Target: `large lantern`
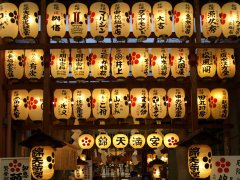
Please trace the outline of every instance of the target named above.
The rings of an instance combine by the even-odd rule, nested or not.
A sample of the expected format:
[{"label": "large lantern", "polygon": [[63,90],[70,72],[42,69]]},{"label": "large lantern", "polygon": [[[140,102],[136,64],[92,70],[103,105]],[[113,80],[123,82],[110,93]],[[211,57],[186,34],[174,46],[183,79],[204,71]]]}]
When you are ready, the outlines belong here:
[{"label": "large lantern", "polygon": [[155,133],[151,133],[153,134],[149,134],[147,138],[147,143],[150,148],[155,148],[153,149],[159,148],[162,144],[162,139],[163,141],[161,134]]},{"label": "large lantern", "polygon": [[25,56],[26,60],[25,65],[25,76],[29,79],[38,79],[42,78],[44,67],[44,53],[42,49],[35,49],[29,50],[25,50]]},{"label": "large lantern", "polygon": [[150,36],[152,28],[151,17],[151,7],[149,3],[145,2],[136,2],[132,7],[132,19],[133,35],[140,40],[146,40],[146,38]]},{"label": "large lantern", "polygon": [[121,149],[125,148],[128,144],[128,137],[124,134],[116,134],[115,136],[114,134],[113,141],[112,139],[114,147],[120,149]]},{"label": "large lantern", "polygon": [[143,135],[139,134],[134,134],[130,136],[130,138],[129,143],[132,148],[136,149],[140,149],[144,147],[145,143],[145,137]]},{"label": "large lantern", "polygon": [[96,145],[99,149],[106,149],[110,147],[111,143],[111,137],[109,135],[105,134],[100,134],[96,137],[95,141]]},{"label": "large lantern", "polygon": [[209,89],[203,88],[198,88],[197,90],[198,110],[198,119],[207,119],[211,116],[210,115],[211,112],[209,103],[210,97],[210,93]]},{"label": "large lantern", "polygon": [[71,117],[72,113],[72,108],[71,103],[72,93],[70,89],[56,89],[54,92],[54,114],[57,119],[69,119]]},{"label": "large lantern", "polygon": [[5,61],[4,65],[5,69],[5,74],[8,79],[21,79],[23,77],[24,71],[23,62],[24,64],[24,50],[5,50]]},{"label": "large lantern", "polygon": [[64,4],[58,2],[55,2],[48,4],[46,11],[46,16],[47,32],[49,36],[50,37],[54,40],[59,41],[65,36],[66,30],[66,8]]},{"label": "large lantern", "polygon": [[36,38],[38,34],[38,19],[39,9],[37,4],[32,2],[24,2],[20,4],[19,9],[19,29],[20,35],[24,38]]},{"label": "large lantern", "polygon": [[26,120],[28,117],[28,91],[26,90],[14,90],[12,91],[11,100],[11,115],[14,120]]},{"label": "large lantern", "polygon": [[109,8],[107,4],[102,2],[94,2],[90,7],[90,32],[92,36],[93,37],[98,41],[102,41],[108,34],[108,28],[109,12]]},{"label": "large lantern", "polygon": [[69,73],[69,64],[70,50],[68,49],[52,49],[51,52],[51,73],[54,79],[55,78],[67,78]]},{"label": "large lantern", "polygon": [[236,69],[235,62],[234,49],[226,48],[219,48],[221,49],[216,49],[216,53],[217,69],[217,73],[219,78],[223,79],[227,78],[231,78],[234,77]]},{"label": "large lantern", "polygon": [[168,148],[176,148],[178,146],[179,138],[177,134],[173,133],[169,133],[165,135],[163,141],[164,141],[164,145]]},{"label": "large lantern", "polygon": [[69,34],[75,41],[79,41],[86,37],[88,29],[88,18],[87,20],[88,14],[88,9],[86,5],[82,3],[74,3],[70,5],[68,11],[68,18]]},{"label": "large lantern", "polygon": [[175,118],[183,118],[185,115],[185,102],[184,97],[185,99],[185,93],[183,89],[181,88],[170,88],[167,93],[168,101],[168,110],[170,118],[174,119]]},{"label": "large lantern", "polygon": [[78,142],[78,143],[81,149],[91,149],[93,147],[94,143],[94,139],[92,135],[88,134],[83,134],[79,137]]},{"label": "large lantern", "polygon": [[212,90],[210,96],[210,100],[211,114],[214,120],[215,119],[226,119],[228,116],[229,110],[229,106],[228,91],[225,89],[221,88],[217,88]]},{"label": "large lantern", "polygon": [[39,89],[34,89],[29,92],[29,100],[28,104],[29,108],[29,116],[32,121],[42,121],[43,119],[43,90]]}]

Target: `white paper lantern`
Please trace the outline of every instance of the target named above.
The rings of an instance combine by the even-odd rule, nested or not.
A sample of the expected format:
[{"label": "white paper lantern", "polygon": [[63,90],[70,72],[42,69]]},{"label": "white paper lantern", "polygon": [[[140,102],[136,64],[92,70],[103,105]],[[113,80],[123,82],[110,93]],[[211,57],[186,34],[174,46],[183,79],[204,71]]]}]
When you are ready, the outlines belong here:
[{"label": "white paper lantern", "polygon": [[30,91],[29,92],[29,101],[28,105],[29,109],[29,116],[32,121],[42,121],[43,119],[43,90],[39,89],[35,89]]},{"label": "white paper lantern", "polygon": [[115,136],[114,134],[113,141],[112,139],[114,147],[120,149],[121,149],[125,148],[128,144],[128,139],[127,135],[123,134],[116,134]]},{"label": "white paper lantern", "polygon": [[95,142],[96,146],[100,149],[108,149],[110,147],[111,143],[111,139],[109,135],[105,134],[100,134],[96,137]]},{"label": "white paper lantern", "polygon": [[147,137],[147,143],[150,148],[155,148],[153,149],[159,148],[161,147],[163,138],[162,138],[161,134],[155,133],[151,133],[153,134],[149,134]]},{"label": "white paper lantern", "polygon": [[11,96],[11,116],[13,119],[14,120],[26,120],[28,117],[28,92],[29,91],[20,89],[18,90],[13,90]]},{"label": "white paper lantern", "polygon": [[92,135],[88,134],[83,134],[79,137],[78,142],[78,143],[81,149],[91,149],[93,147],[94,143],[94,139]]},{"label": "white paper lantern", "polygon": [[85,173],[85,165],[77,165],[77,169],[75,170],[74,171],[74,175],[75,179],[84,179]]},{"label": "white paper lantern", "polygon": [[164,145],[168,148],[175,148],[179,145],[177,143],[179,142],[179,138],[177,134],[173,133],[169,133],[164,136],[164,140],[162,141],[164,141]]},{"label": "white paper lantern", "polygon": [[210,97],[210,93],[209,89],[205,88],[198,88],[197,90],[198,110],[198,119],[207,119],[211,116],[210,115],[211,112],[209,103]]},{"label": "white paper lantern", "polygon": [[129,143],[132,148],[136,149],[140,149],[144,147],[145,143],[145,137],[143,135],[139,134],[134,134],[130,136]]},{"label": "white paper lantern", "polygon": [[161,178],[161,165],[159,164],[154,164],[153,167],[153,177],[157,179]]}]

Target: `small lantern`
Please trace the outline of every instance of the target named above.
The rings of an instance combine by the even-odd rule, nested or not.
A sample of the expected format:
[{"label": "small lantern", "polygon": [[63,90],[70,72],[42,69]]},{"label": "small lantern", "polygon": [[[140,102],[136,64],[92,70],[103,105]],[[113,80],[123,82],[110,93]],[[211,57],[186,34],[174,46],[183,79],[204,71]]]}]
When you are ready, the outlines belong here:
[{"label": "small lantern", "polygon": [[149,113],[151,118],[154,119],[162,119],[166,117],[167,113],[166,96],[166,90],[162,88],[151,88],[149,92]]},{"label": "small lantern", "polygon": [[92,36],[93,37],[98,41],[102,41],[108,34],[108,28],[109,12],[109,8],[107,4],[102,2],[94,2],[90,7],[90,32]]},{"label": "small lantern", "polygon": [[220,88],[216,88],[211,91],[210,98],[210,102],[211,114],[214,120],[215,119],[226,119],[228,116],[229,110],[229,106],[228,91],[226,89]]},{"label": "small lantern", "polygon": [[185,115],[185,102],[184,97],[185,99],[185,94],[184,89],[180,88],[170,88],[167,93],[168,101],[168,110],[170,118],[174,119],[175,118],[183,118]]},{"label": "small lantern", "polygon": [[89,119],[91,114],[91,92],[87,89],[76,89],[73,93],[73,113],[75,118],[78,119]]},{"label": "small lantern", "polygon": [[50,37],[54,40],[59,41],[65,36],[66,30],[66,8],[64,4],[58,2],[55,2],[48,4],[46,11],[46,16],[47,32],[49,36]]},{"label": "small lantern", "polygon": [[24,50],[5,50],[5,61],[4,65],[5,69],[5,74],[8,79],[21,79],[23,77],[24,71],[24,66],[23,68],[24,60]]},{"label": "small lantern", "polygon": [[159,148],[162,144],[162,139],[163,141],[161,134],[155,133],[151,133],[153,134],[149,134],[147,138],[147,143],[150,148],[155,148],[153,149]]},{"label": "small lantern", "polygon": [[54,114],[57,119],[69,119],[71,117],[72,113],[72,108],[71,103],[72,93],[70,89],[56,89],[54,92]]},{"label": "small lantern", "polygon": [[146,40],[146,38],[150,36],[152,28],[151,17],[151,7],[149,3],[145,2],[136,2],[132,7],[132,19],[133,35],[141,41]]},{"label": "small lantern", "polygon": [[235,75],[236,67],[235,62],[234,49],[226,48],[219,48],[221,49],[216,49],[216,55],[217,67],[217,71],[218,77],[222,79],[229,78],[233,78]]},{"label": "small lantern", "polygon": [[89,73],[89,63],[88,59],[89,57],[89,53],[88,49],[71,49],[71,53],[72,67],[72,76],[76,79],[86,79],[88,77]]},{"label": "small lantern", "polygon": [[154,179],[165,179],[167,175],[167,173],[166,175],[167,170],[165,162],[159,159],[157,159],[153,160],[151,163],[150,161],[150,166],[152,166],[153,175]]},{"label": "small lantern", "polygon": [[210,97],[210,93],[209,89],[203,88],[198,88],[197,91],[198,107],[198,119],[208,119],[210,116],[210,112],[211,112],[209,103]]},{"label": "small lantern", "polygon": [[44,66],[44,53],[42,49],[35,49],[29,50],[25,50],[25,56],[26,60],[25,69],[25,74],[28,79],[41,79],[43,74]]},{"label": "small lantern", "polygon": [[93,147],[94,143],[94,139],[92,135],[88,134],[83,134],[79,137],[78,142],[78,143],[81,149],[91,149]]},{"label": "small lantern", "polygon": [[171,49],[170,58],[171,68],[172,76],[175,78],[183,78],[188,76],[189,70],[189,58],[188,60],[189,53],[188,49],[184,48],[173,48]]},{"label": "small lantern", "polygon": [[111,143],[111,139],[109,135],[105,134],[100,134],[96,137],[95,141],[96,145],[99,149],[108,149],[110,147]]},{"label": "small lantern", "polygon": [[32,121],[42,121],[43,119],[43,90],[39,89],[34,89],[29,92],[29,100],[28,104],[29,110],[29,116]]},{"label": "small lantern", "polygon": [[12,91],[11,100],[11,115],[14,120],[26,120],[28,117],[28,91],[26,90],[14,90]]},{"label": "small lantern", "polygon": [[38,21],[39,9],[37,4],[32,2],[24,2],[20,4],[19,9],[19,29],[20,35],[24,38],[36,38],[38,34]]},{"label": "small lantern", "polygon": [[145,137],[143,135],[139,134],[134,134],[130,136],[130,138],[129,143],[132,148],[136,149],[140,149],[144,147],[145,143]]},{"label": "small lantern", "polygon": [[88,29],[88,9],[86,5],[82,3],[74,3],[70,5],[68,11],[68,19],[69,33],[70,37],[74,39],[76,41],[80,41],[84,38],[86,37]]},{"label": "small lantern", "polygon": [[70,50],[68,49],[52,49],[51,52],[51,73],[54,79],[55,78],[67,78],[69,73],[69,64]]},{"label": "small lantern", "polygon": [[198,74],[200,78],[211,78],[215,76],[216,72],[216,65],[215,61],[216,55],[216,50],[212,48],[207,48],[205,49],[197,49],[197,68]]},{"label": "small lantern", "polygon": [[157,158],[157,155],[155,154],[147,154],[147,161],[148,165],[149,163]]},{"label": "small lantern", "polygon": [[[82,157],[78,157],[77,162],[77,168],[78,169],[74,170],[74,175],[75,179],[84,179],[85,174],[85,170],[87,164],[89,164],[80,158]],[[83,155],[82,153],[81,155]]]},{"label": "small lantern", "polygon": [[161,165],[160,164],[156,164],[154,165],[153,166],[153,177],[157,179],[161,178]]},{"label": "small lantern", "polygon": [[112,103],[112,114],[114,118],[118,119],[124,119],[128,117],[129,113],[129,103],[128,105],[129,97],[129,93],[128,89],[122,88],[114,88],[116,89],[112,89],[111,95]]},{"label": "small lantern", "polygon": [[164,141],[164,145],[168,148],[176,148],[178,146],[179,138],[177,134],[173,133],[169,133],[164,136],[164,140],[162,141]]},{"label": "small lantern", "polygon": [[116,2],[118,3],[114,3],[111,7],[112,28],[112,33],[114,37],[121,41],[122,40],[126,39],[129,36],[130,32],[130,8],[128,4],[123,2]]},{"label": "small lantern", "polygon": [[116,134],[115,136],[114,134],[113,141],[112,139],[114,147],[120,149],[121,149],[125,148],[128,144],[128,137],[124,134]]},{"label": "small lantern", "polygon": [[166,40],[170,35],[171,37],[172,31],[172,6],[169,2],[165,1],[160,1],[156,3],[155,3],[153,7],[154,27],[154,32],[156,36],[161,38],[162,39]]}]

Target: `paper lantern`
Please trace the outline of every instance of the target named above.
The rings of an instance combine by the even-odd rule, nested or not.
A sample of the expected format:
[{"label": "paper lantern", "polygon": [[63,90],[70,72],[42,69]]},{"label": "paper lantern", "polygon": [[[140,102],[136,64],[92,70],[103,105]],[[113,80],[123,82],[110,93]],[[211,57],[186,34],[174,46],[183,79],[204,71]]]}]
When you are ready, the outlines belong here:
[{"label": "paper lantern", "polygon": [[32,121],[42,121],[43,119],[43,90],[39,89],[34,89],[29,92],[29,101],[28,105],[29,109],[29,116]]},{"label": "paper lantern", "polygon": [[76,89],[73,93],[73,113],[75,118],[80,119],[89,119],[89,118],[91,114],[91,92],[87,89]]},{"label": "paper lantern", "polygon": [[70,5],[68,11],[68,21],[69,33],[70,37],[74,39],[75,41],[79,41],[86,37],[88,29],[88,9],[86,5],[82,3],[74,3]]},{"label": "paper lantern", "polygon": [[67,78],[69,73],[69,61],[70,53],[69,49],[52,49],[51,52],[51,73],[54,79],[55,78]]},{"label": "paper lantern", "polygon": [[153,149],[159,148],[162,144],[162,140],[163,140],[161,135],[157,133],[151,133],[153,134],[149,134],[147,138],[147,143],[150,148],[155,148]]},{"label": "paper lantern", "polygon": [[95,78],[105,78],[109,76],[110,70],[110,52],[108,48],[95,48],[97,49],[92,49],[92,53],[90,55],[91,64],[91,68],[92,76]]},{"label": "paper lantern", "polygon": [[108,149],[110,147],[111,143],[111,137],[109,135],[105,134],[100,134],[96,137],[95,141],[96,145],[99,149]]},{"label": "paper lantern", "polygon": [[134,134],[130,136],[130,138],[129,143],[132,148],[136,149],[140,149],[144,147],[145,143],[145,137],[143,135],[139,134]]},{"label": "paper lantern", "polygon": [[168,110],[170,118],[174,119],[175,118],[183,118],[185,115],[185,102],[184,97],[185,99],[185,93],[183,89],[181,88],[170,88],[167,93],[168,101]]},{"label": "paper lantern", "polygon": [[48,4],[46,11],[46,16],[47,32],[49,36],[50,37],[54,40],[59,41],[65,36],[66,30],[66,8],[64,4],[56,2]]},{"label": "paper lantern", "polygon": [[209,145],[199,144],[193,144],[195,145],[191,145],[188,150],[188,162],[189,172],[192,177],[198,179],[198,178],[201,179],[207,178],[210,174],[212,169],[212,152],[211,147],[207,146]]},{"label": "paper lantern", "polygon": [[0,21],[0,38],[3,38],[14,39],[17,37],[18,33],[18,9],[16,5],[12,3],[4,2],[0,4],[0,12],[1,16]]},{"label": "paper lantern", "polygon": [[132,74],[134,78],[146,78],[148,76],[150,63],[150,58],[148,53],[148,49],[140,48],[133,48],[132,51],[132,57],[131,55],[132,61]]},{"label": "paper lantern", "polygon": [[37,4],[32,2],[24,2],[20,4],[19,9],[19,29],[20,35],[24,38],[36,38],[38,34],[38,21],[39,9]]},{"label": "paper lantern", "polygon": [[94,89],[92,92],[92,110],[94,118],[99,119],[107,119],[109,117],[110,113],[110,106],[109,102],[110,98],[110,91],[107,89]]},{"label": "paper lantern", "polygon": [[28,92],[27,90],[23,90],[19,89],[20,90],[14,90],[12,91],[11,100],[11,117],[15,120],[26,120],[28,117]]},{"label": "paper lantern", "polygon": [[9,79],[21,79],[23,77],[24,71],[24,66],[23,68],[24,60],[24,50],[5,50],[5,61],[4,65],[5,69],[5,76]]},{"label": "paper lantern", "polygon": [[74,175],[75,179],[84,179],[85,173],[85,165],[77,165],[77,169],[75,170],[74,171]]},{"label": "paper lantern", "polygon": [[209,89],[203,88],[198,88],[197,90],[198,110],[198,119],[208,119],[210,116],[210,111],[211,113],[209,102],[210,97],[210,93]]},{"label": "paper lantern", "polygon": [[92,36],[93,37],[98,41],[102,41],[108,34],[108,26],[109,12],[109,8],[107,4],[102,2],[94,2],[90,7],[90,32]]},{"label": "paper lantern", "polygon": [[78,142],[78,143],[81,149],[91,149],[93,147],[94,143],[94,139],[92,135],[88,134],[83,134],[79,137]]},{"label": "paper lantern", "polygon": [[214,40],[220,36],[222,31],[221,28],[221,21],[220,23],[221,17],[220,18],[221,12],[221,7],[216,3],[206,3],[208,4],[204,4],[201,9],[202,24],[202,28],[203,36],[210,39],[210,40]]},{"label": "paper lantern", "polygon": [[189,3],[185,2],[180,2],[182,3],[178,3],[174,8],[174,25],[176,36],[182,40],[183,41],[184,41],[192,36],[194,27],[193,6]]},{"label": "paper lantern", "polygon": [[72,113],[72,108],[71,103],[72,93],[70,89],[56,89],[54,92],[54,114],[57,119],[69,119],[71,117]]},{"label": "paper lantern", "polygon": [[48,146],[36,146],[31,149],[30,158],[30,170],[32,175],[34,179],[41,180],[48,180],[52,178],[54,174],[54,167],[55,163],[54,150],[52,147]]},{"label": "paper lantern", "polygon": [[187,77],[189,72],[189,61],[188,57],[189,53],[188,49],[184,48],[173,48],[171,49],[170,58],[171,68],[172,76],[175,78],[180,78]]},{"label": "paper lantern", "polygon": [[129,113],[129,103],[128,105],[129,97],[129,93],[128,89],[122,88],[114,88],[116,89],[112,89],[111,95],[112,103],[112,114],[114,118],[118,119],[124,119],[128,117]]},{"label": "paper lantern", "polygon": [[125,148],[128,144],[128,137],[124,134],[116,134],[115,136],[114,134],[113,141],[112,139],[114,147],[120,149],[121,149]]},{"label": "paper lantern", "polygon": [[154,164],[153,167],[153,177],[157,179],[160,178],[161,178],[161,165],[159,164]]},{"label": "paper lantern", "polygon": [[44,66],[44,53],[42,49],[34,49],[30,50],[29,49],[25,50],[25,59],[26,57],[25,66],[25,74],[28,79],[41,79],[43,74]]},{"label": "paper lantern", "polygon": [[132,88],[130,92],[131,110],[131,114],[133,118],[138,118],[136,119],[142,118],[146,118],[148,114],[148,93],[147,89],[143,88]]},{"label": "paper lantern", "polygon": [[166,101],[167,99],[166,94],[166,90],[162,88],[151,88],[149,92],[149,114],[152,119],[161,119],[165,118],[167,114],[167,110]]},{"label": "paper lantern", "polygon": [[177,143],[179,142],[179,138],[177,134],[173,133],[169,133],[165,135],[163,141],[164,141],[164,145],[168,148],[175,148],[179,145]]},{"label": "paper lantern", "polygon": [[215,119],[226,119],[228,116],[229,110],[229,106],[228,91],[226,89],[220,88],[215,88],[217,89],[213,89],[210,94],[210,102],[211,114],[214,120]]},{"label": "paper lantern", "polygon": [[217,67],[217,71],[218,77],[222,79],[229,78],[233,78],[235,75],[236,67],[235,62],[234,49],[226,48],[222,48],[220,49],[216,49],[216,55]]},{"label": "paper lantern", "polygon": [[152,54],[150,55],[151,59],[152,76],[157,79],[158,78],[167,78],[169,76],[170,72],[170,67],[169,56],[168,49],[166,48],[153,48],[152,50]]},{"label": "paper lantern", "polygon": [[157,158],[157,155],[155,154],[147,154],[147,161],[148,165],[149,163]]},{"label": "paper lantern", "polygon": [[153,7],[153,14],[154,28],[154,32],[156,36],[161,38],[162,39],[167,39],[172,33],[172,6],[169,2],[165,1],[160,1],[156,3],[155,3]]},{"label": "paper lantern", "polygon": [[129,52],[127,48],[112,48],[111,53],[111,60],[112,76],[116,78],[127,78],[129,74],[130,66],[130,56]]},{"label": "paper lantern", "polygon": [[71,53],[72,67],[72,76],[76,79],[86,79],[88,77],[89,73],[89,63],[88,59],[89,57],[89,53],[88,49],[71,49]]},{"label": "paper lantern", "polygon": [[215,61],[216,55],[216,50],[212,48],[207,48],[205,49],[197,49],[197,69],[199,77],[204,78],[211,78],[215,76],[216,72],[216,65]]},{"label": "paper lantern", "polygon": [[86,154],[82,154],[79,156],[82,161],[86,161]]},{"label": "paper lantern", "polygon": [[239,30],[240,22],[240,6],[238,3],[234,2],[228,2],[222,6],[221,17],[221,22],[223,35],[227,38],[237,38],[239,35],[240,37],[240,28]]}]

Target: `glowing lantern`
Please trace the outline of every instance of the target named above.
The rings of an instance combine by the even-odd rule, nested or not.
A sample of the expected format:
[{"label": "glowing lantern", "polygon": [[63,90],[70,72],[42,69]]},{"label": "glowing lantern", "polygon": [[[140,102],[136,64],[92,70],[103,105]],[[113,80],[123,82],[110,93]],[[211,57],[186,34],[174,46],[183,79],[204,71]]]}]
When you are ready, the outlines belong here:
[{"label": "glowing lantern", "polygon": [[173,48],[172,47],[170,56],[171,68],[172,76],[175,78],[180,78],[187,77],[189,72],[189,61],[188,57],[189,53],[188,49],[184,48]]},{"label": "glowing lantern", "polygon": [[156,36],[161,38],[163,39],[167,39],[172,33],[172,6],[169,2],[165,1],[160,1],[156,3],[155,3],[153,7],[154,23],[154,32]]},{"label": "glowing lantern", "polygon": [[90,7],[90,32],[92,36],[93,37],[98,41],[102,41],[108,34],[108,26],[109,12],[109,8],[107,4],[102,2],[94,2]]},{"label": "glowing lantern", "polygon": [[76,89],[73,93],[73,113],[75,118],[80,119],[88,119],[90,117],[91,113],[91,92],[87,89]]},{"label": "glowing lantern", "polygon": [[221,35],[222,30],[221,29],[221,21],[220,23],[221,17],[220,18],[221,12],[221,7],[216,3],[206,3],[208,4],[204,4],[201,10],[202,24],[202,28],[203,36],[210,39],[210,40],[214,40]]},{"label": "glowing lantern", "polygon": [[69,73],[69,61],[70,53],[69,49],[52,49],[51,52],[51,73],[54,79],[55,78],[67,78]]},{"label": "glowing lantern", "polygon": [[111,95],[112,103],[112,114],[114,118],[124,119],[128,117],[129,113],[129,103],[128,105],[129,97],[129,93],[128,89],[122,88],[115,88],[117,89],[112,89]]},{"label": "glowing lantern", "polygon": [[197,179],[200,178],[204,179],[208,177],[210,175],[212,168],[212,152],[211,147],[207,146],[209,145],[197,144],[193,144],[195,145],[191,145],[188,149],[188,162],[189,172],[192,177]]},{"label": "glowing lantern", "polygon": [[157,133],[151,133],[153,134],[149,134],[147,138],[147,143],[150,148],[159,148],[162,144],[162,140],[163,140],[161,135]]},{"label": "glowing lantern", "polygon": [[83,134],[79,137],[78,142],[78,143],[81,149],[91,149],[93,147],[94,143],[94,139],[92,135],[88,134]]},{"label": "glowing lantern", "polygon": [[184,97],[185,99],[185,93],[183,89],[181,88],[170,88],[167,93],[168,101],[168,110],[170,118],[174,119],[175,118],[183,118],[185,115],[185,102]]},{"label": "glowing lantern", "polygon": [[214,77],[216,73],[216,65],[215,60],[216,50],[212,48],[208,48],[204,49],[198,49],[197,52],[197,69],[199,77],[203,78]]},{"label": "glowing lantern", "polygon": [[145,137],[143,135],[139,134],[134,134],[130,136],[130,138],[129,143],[132,148],[136,149],[140,149],[144,147],[145,143]]},{"label": "glowing lantern", "polygon": [[179,142],[179,138],[177,134],[173,133],[169,133],[164,136],[164,140],[162,141],[164,141],[164,145],[168,148],[175,148],[179,145],[177,143]]},{"label": "glowing lantern", "polygon": [[88,58],[89,53],[88,49],[71,49],[71,53],[72,67],[72,76],[76,79],[86,79],[88,77],[89,73],[89,65]]},{"label": "glowing lantern", "polygon": [[46,11],[46,16],[47,32],[49,36],[50,37],[54,40],[59,41],[65,36],[66,30],[66,8],[64,4],[56,2],[48,4]]},{"label": "glowing lantern", "polygon": [[40,121],[38,120],[42,121],[43,119],[43,90],[39,89],[34,89],[36,90],[31,90],[29,93],[29,104],[28,102],[29,110],[29,116],[32,121]]},{"label": "glowing lantern", "polygon": [[228,116],[229,110],[229,106],[228,91],[226,89],[220,88],[215,88],[217,89],[213,89],[210,94],[210,102],[211,114],[214,120],[215,119],[226,119]]},{"label": "glowing lantern", "polygon": [[34,49],[30,50],[25,50],[25,56],[26,60],[25,65],[25,74],[28,79],[38,79],[42,78],[44,67],[44,53],[42,49]]},{"label": "glowing lantern", "polygon": [[147,161],[148,165],[149,163],[157,158],[157,155],[155,154],[147,154]]},{"label": "glowing lantern", "polygon": [[28,91],[26,90],[14,90],[12,91],[11,100],[11,115],[14,120],[26,120],[28,117]]},{"label": "glowing lantern", "polygon": [[149,3],[145,2],[136,2],[132,7],[132,19],[133,35],[140,40],[146,40],[146,38],[150,36],[152,28],[151,17],[151,7]]},{"label": "glowing lantern", "polygon": [[121,149],[125,148],[128,144],[128,137],[124,134],[116,134],[115,136],[114,134],[113,141],[112,139],[114,147],[120,149]]},{"label": "glowing lantern", "polygon": [[217,71],[218,77],[222,79],[226,78],[230,78],[234,77],[236,69],[235,62],[234,49],[229,49],[231,48],[225,49],[227,48],[222,48],[220,49],[216,49],[216,55],[217,67]]},{"label": "glowing lantern", "polygon": [[203,88],[198,88],[197,91],[198,107],[198,119],[208,119],[210,116],[210,111],[211,113],[209,102],[210,97],[210,93],[209,89]]},{"label": "glowing lantern", "polygon": [[109,117],[110,113],[110,106],[109,102],[110,98],[110,91],[107,89],[94,89],[92,92],[92,108],[93,116],[97,119],[107,119]]},{"label": "glowing lantern", "polygon": [[37,4],[32,2],[24,2],[20,4],[19,9],[19,29],[20,35],[24,38],[36,38],[38,34],[38,19],[39,9]]},{"label": "glowing lantern", "polygon": [[174,24],[175,32],[177,37],[184,41],[190,37],[192,36],[193,32],[194,23],[193,12],[193,8],[191,4],[186,2],[180,2],[182,3],[178,3],[174,8]]},{"label": "glowing lantern", "polygon": [[159,164],[154,164],[153,167],[153,177],[157,179],[161,178],[161,165]]},{"label": "glowing lantern", "polygon": [[5,2],[0,4],[0,12],[1,16],[0,23],[1,24],[0,29],[0,38],[3,38],[14,39],[17,37],[18,33],[18,9],[16,5],[12,3],[9,3]]},{"label": "glowing lantern", "polygon": [[151,118],[153,119],[157,119],[161,118],[161,119],[165,118],[167,114],[166,97],[166,90],[162,88],[151,88],[149,92],[149,113]]},{"label": "glowing lantern", "polygon": [[[77,162],[77,168],[78,169],[74,170],[74,175],[75,179],[84,179],[85,175],[85,173],[86,169],[85,169],[87,164],[89,163],[85,162],[85,160],[82,160],[81,157],[78,157]],[[80,154],[83,155],[85,154]]]},{"label": "glowing lantern", "polygon": [[74,3],[70,5],[68,11],[68,18],[69,34],[75,41],[79,41],[86,37],[88,29],[88,19],[87,21],[88,13],[88,9],[86,5],[82,3]]},{"label": "glowing lantern", "polygon": [[71,117],[72,113],[72,108],[71,103],[72,93],[70,89],[56,89],[54,92],[54,114],[57,119],[69,119]]},{"label": "glowing lantern", "polygon": [[105,134],[100,134],[96,137],[95,141],[96,145],[99,149],[106,149],[110,147],[111,143],[111,137],[109,135]]},{"label": "glowing lantern", "polygon": [[127,48],[112,48],[111,53],[112,75],[113,77],[118,78],[127,78],[129,74],[130,67],[129,62],[130,64],[130,56],[129,52]]}]

